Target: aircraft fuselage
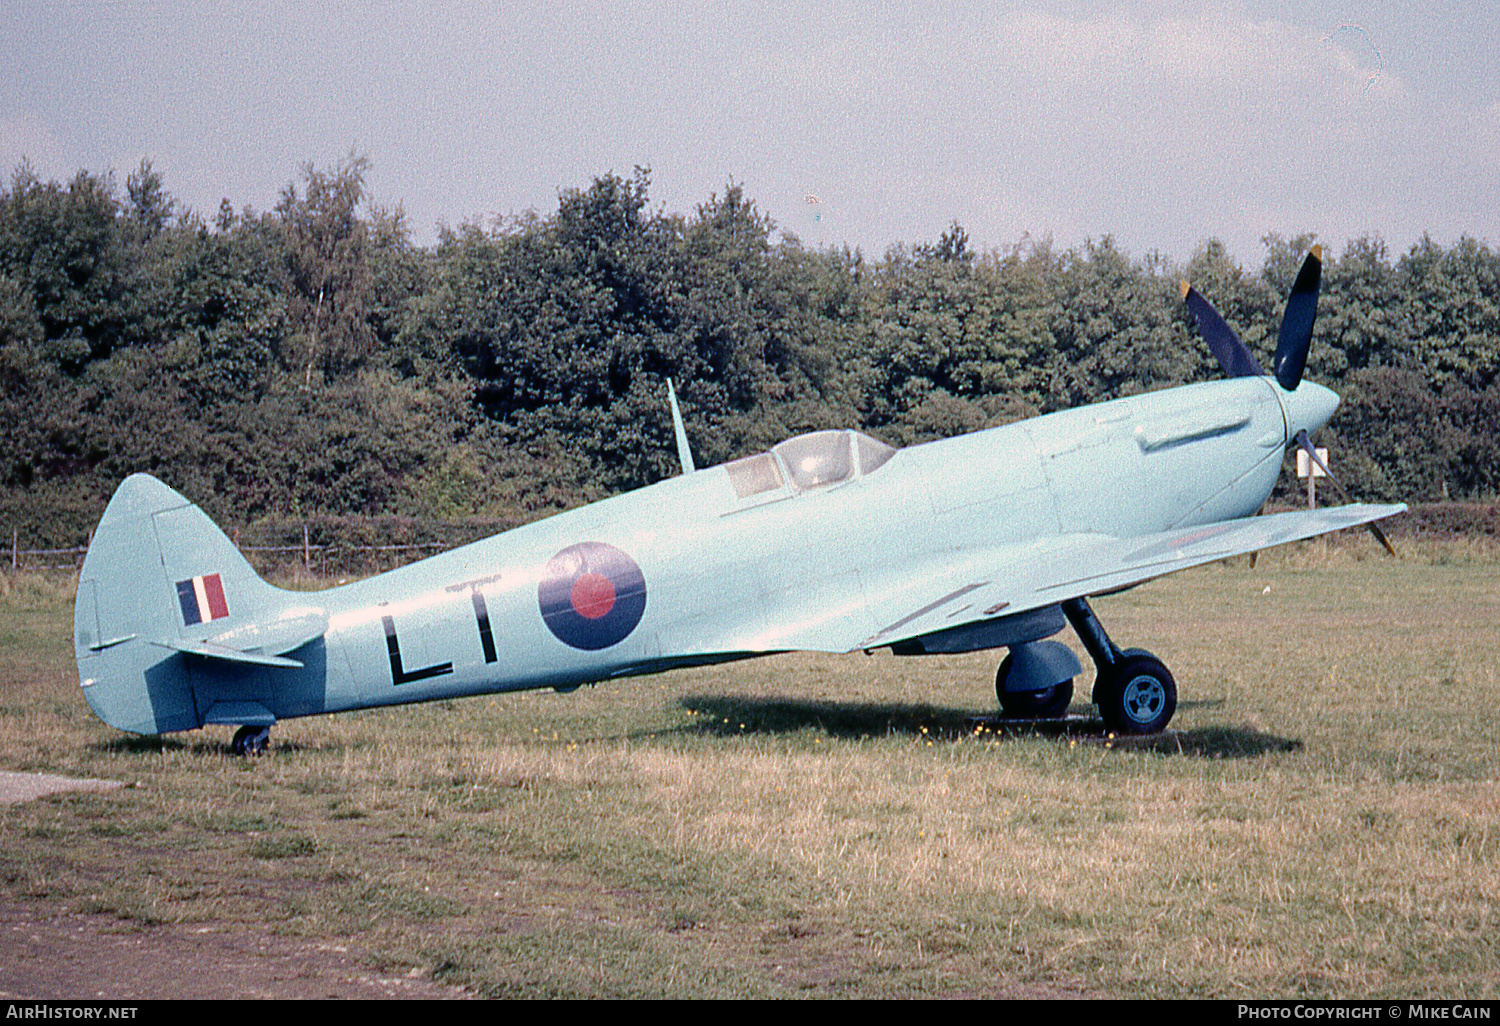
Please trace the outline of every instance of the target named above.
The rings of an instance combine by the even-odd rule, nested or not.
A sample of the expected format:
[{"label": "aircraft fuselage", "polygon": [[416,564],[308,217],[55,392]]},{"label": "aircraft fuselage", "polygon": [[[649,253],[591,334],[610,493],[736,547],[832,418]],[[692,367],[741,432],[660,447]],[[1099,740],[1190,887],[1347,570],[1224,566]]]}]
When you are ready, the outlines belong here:
[{"label": "aircraft fuselage", "polygon": [[[193,703],[199,716],[213,722],[211,710],[257,703],[277,718],[508,690],[572,686],[666,668],[790,648],[814,648],[819,622],[864,618],[873,637],[884,627],[884,584],[925,564],[960,585],[964,554],[1069,534],[1137,535],[1254,514],[1265,501],[1279,472],[1289,430],[1274,386],[1266,378],[1237,378],[1129,397],[900,450],[871,473],[800,492],[783,476],[783,485],[740,499],[724,466],[707,468],[539,521],[359,582],[296,598],[325,610],[329,626],[323,639],[301,650],[302,670],[191,661]],[[806,629],[789,638],[787,624]]]}]

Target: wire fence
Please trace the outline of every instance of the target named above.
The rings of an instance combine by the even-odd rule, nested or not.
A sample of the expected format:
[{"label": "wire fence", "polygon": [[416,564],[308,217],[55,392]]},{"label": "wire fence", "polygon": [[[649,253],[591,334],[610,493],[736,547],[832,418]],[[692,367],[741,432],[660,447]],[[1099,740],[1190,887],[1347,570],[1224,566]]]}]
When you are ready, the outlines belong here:
[{"label": "wire fence", "polygon": [[[231,529],[228,535],[250,564],[262,575],[305,576],[322,579],[362,576],[383,571],[487,537],[517,525],[513,522],[493,520],[455,521],[432,521],[384,519],[329,518],[297,524],[278,522]],[[12,572],[41,571],[79,571],[90,545],[45,548],[24,546],[18,529],[12,528],[3,564]],[[410,540],[385,540],[393,536],[405,538],[416,536]]]}]

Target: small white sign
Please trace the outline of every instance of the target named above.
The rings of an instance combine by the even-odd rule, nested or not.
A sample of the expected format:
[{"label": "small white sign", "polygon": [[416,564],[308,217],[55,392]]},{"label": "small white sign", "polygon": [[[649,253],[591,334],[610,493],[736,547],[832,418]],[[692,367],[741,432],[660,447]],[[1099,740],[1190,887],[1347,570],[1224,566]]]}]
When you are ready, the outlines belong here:
[{"label": "small white sign", "polygon": [[[1306,450],[1299,447],[1297,451],[1297,477],[1302,478],[1308,477],[1310,461]],[[1319,446],[1316,450],[1318,458],[1325,467],[1328,463],[1328,449]],[[1314,477],[1326,477],[1327,474],[1323,467],[1313,463],[1311,466]]]}]

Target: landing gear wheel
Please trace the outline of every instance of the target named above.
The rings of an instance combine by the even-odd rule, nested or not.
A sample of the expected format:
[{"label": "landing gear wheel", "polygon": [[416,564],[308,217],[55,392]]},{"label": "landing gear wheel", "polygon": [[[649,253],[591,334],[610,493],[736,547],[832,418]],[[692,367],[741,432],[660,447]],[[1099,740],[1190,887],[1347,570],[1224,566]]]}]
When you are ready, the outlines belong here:
[{"label": "landing gear wheel", "polygon": [[[1117,660],[1135,657],[1143,657],[1155,659],[1151,652],[1143,648],[1136,647],[1122,650],[1118,653]],[[1108,679],[1108,674],[1101,673],[1096,676],[1090,700],[1096,705],[1100,705],[1100,685]]]},{"label": "landing gear wheel", "polygon": [[1073,682],[1069,680],[1041,690],[1024,692],[1007,692],[1004,688],[1004,683],[1008,675],[1012,660],[1008,654],[1001,662],[996,674],[996,693],[1003,713],[1009,718],[1024,719],[1056,719],[1062,717],[1070,706],[1074,691]]},{"label": "landing gear wheel", "polygon": [[270,731],[270,726],[259,726],[247,725],[239,728],[233,737],[231,747],[235,754],[243,756],[249,756],[262,754],[268,746]]},{"label": "landing gear wheel", "polygon": [[1095,701],[1108,728],[1115,733],[1136,735],[1157,733],[1165,729],[1175,712],[1176,700],[1175,681],[1163,663],[1143,650],[1127,650],[1115,664],[1109,674],[1098,681],[1094,689]]}]

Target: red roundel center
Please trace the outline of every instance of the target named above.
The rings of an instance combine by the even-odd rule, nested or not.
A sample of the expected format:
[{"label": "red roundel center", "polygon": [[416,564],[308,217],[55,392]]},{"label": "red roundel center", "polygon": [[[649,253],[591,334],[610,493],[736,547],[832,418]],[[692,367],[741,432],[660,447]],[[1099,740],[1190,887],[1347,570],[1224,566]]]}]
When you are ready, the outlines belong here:
[{"label": "red roundel center", "polygon": [[615,604],[616,594],[613,583],[605,576],[595,573],[584,573],[575,580],[570,591],[570,601],[573,608],[578,614],[588,619],[599,619],[608,614]]}]

